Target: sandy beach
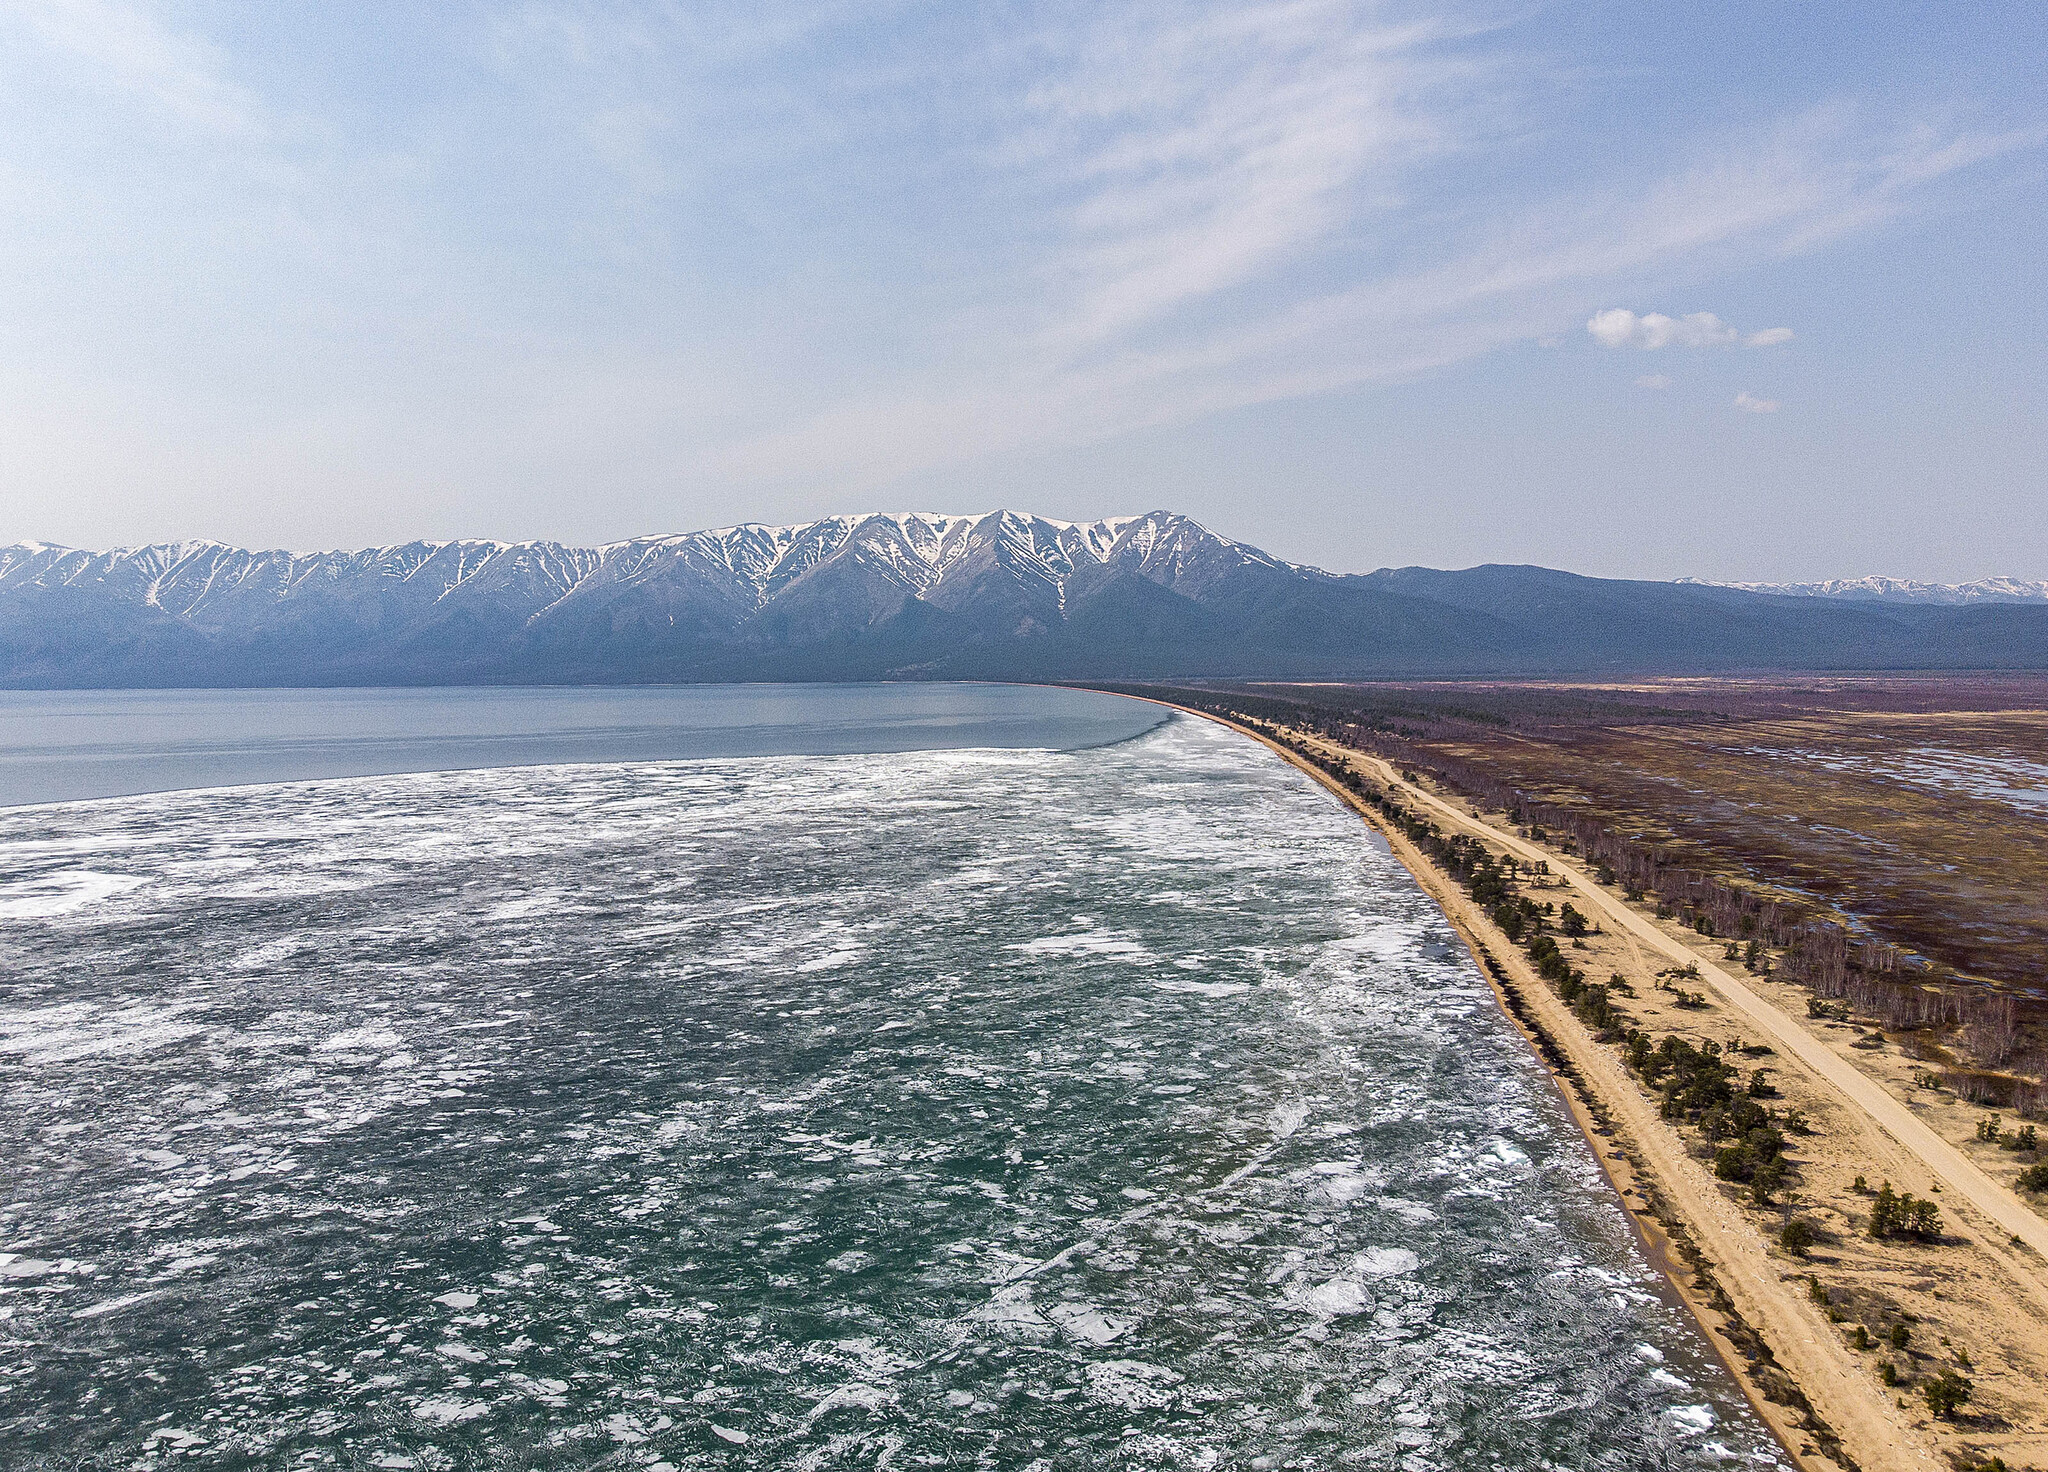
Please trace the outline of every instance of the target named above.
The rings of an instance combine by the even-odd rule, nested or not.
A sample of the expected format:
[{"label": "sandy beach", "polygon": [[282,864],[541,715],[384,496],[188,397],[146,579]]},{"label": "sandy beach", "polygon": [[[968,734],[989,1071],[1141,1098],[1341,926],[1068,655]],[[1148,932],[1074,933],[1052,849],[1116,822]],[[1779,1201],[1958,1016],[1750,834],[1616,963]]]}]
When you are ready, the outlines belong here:
[{"label": "sandy beach", "polygon": [[[1916,1083],[1917,1070],[1878,1030],[1841,1017],[1810,1018],[1801,988],[1727,970],[1720,945],[1665,921],[1579,870],[1568,856],[1517,833],[1510,819],[1409,781],[1376,758],[1299,733],[1224,722],[1272,748],[1359,812],[1444,909],[1508,1013],[1546,1062],[1649,1248],[1789,1455],[1803,1467],[1880,1469],[2019,1468],[2048,1464],[2048,1223],[2010,1188],[2010,1155],[1974,1137],[1986,1112]],[[1662,1119],[1659,1098],[1631,1072],[1623,1049],[1590,1029],[1466,891],[1381,813],[1309,758],[1346,768],[1411,812],[1535,870],[1527,896],[1571,901],[1593,924],[1569,955],[1589,979],[1607,979],[1628,1028],[1718,1047],[1756,1077],[1780,1117],[1804,1121],[1787,1146],[1788,1181],[1768,1206],[1712,1171],[1712,1145],[1695,1129]],[[1943,1227],[1936,1241],[1877,1240],[1866,1228],[1881,1183],[1937,1204]],[[1948,1420],[1932,1415],[1922,1387],[1944,1373],[1967,1379],[1971,1398]],[[1782,1227],[1796,1217],[1814,1239],[1797,1253],[1779,1244]]]}]

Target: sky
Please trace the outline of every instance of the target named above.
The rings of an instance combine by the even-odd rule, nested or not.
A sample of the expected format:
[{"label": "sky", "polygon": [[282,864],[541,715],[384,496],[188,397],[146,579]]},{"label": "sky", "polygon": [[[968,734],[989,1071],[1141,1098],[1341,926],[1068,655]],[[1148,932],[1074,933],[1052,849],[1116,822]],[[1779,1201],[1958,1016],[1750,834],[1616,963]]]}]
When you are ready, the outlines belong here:
[{"label": "sky", "polygon": [[0,537],[98,547],[197,538],[299,550],[469,536],[577,542],[868,510],[1022,510],[1074,520],[1167,507],[1289,558],[1341,570],[1527,561],[1610,577],[2048,576],[2048,6],[1803,1],[1458,5],[1325,0],[1092,3],[384,3],[308,6],[185,0],[0,0]]}]

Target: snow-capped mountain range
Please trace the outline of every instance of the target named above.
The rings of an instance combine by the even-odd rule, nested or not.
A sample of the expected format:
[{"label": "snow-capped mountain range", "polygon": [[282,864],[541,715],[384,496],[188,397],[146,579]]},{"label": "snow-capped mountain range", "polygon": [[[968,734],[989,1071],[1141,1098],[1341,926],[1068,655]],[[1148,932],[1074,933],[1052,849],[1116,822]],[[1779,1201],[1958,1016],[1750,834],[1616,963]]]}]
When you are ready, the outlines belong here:
[{"label": "snow-capped mountain range", "polygon": [[[309,659],[338,677],[350,664],[381,674],[419,664],[446,670],[538,662],[558,673],[604,674],[623,657],[633,664],[691,662],[720,647],[737,657],[709,662],[729,666],[747,649],[786,665],[791,646],[871,641],[905,620],[942,614],[965,643],[1044,640],[1069,626],[1074,603],[1130,579],[1196,602],[1240,577],[1326,580],[1166,512],[1075,523],[999,511],[979,515],[865,514],[789,526],[743,525],[580,548],[552,542],[424,541],[358,551],[249,551],[205,540],[96,552],[33,542],[0,547],[0,635],[53,679],[78,657],[100,663],[150,645],[153,659],[191,658],[205,643],[286,675]],[[104,636],[79,649],[78,627],[41,618],[61,607]],[[50,643],[55,660],[39,661],[21,644]]]},{"label": "snow-capped mountain range", "polygon": [[2048,581],[1995,577],[1965,583],[1949,584],[1867,575],[1859,578],[1787,583],[1742,582],[1711,582],[1690,578],[1678,579],[1680,583],[1722,587],[1774,595],[1880,602],[1957,605],[1984,602],[2048,602]]},{"label": "snow-capped mountain range", "polygon": [[[32,542],[0,548],[0,686],[545,682],[859,678],[1110,678],[1724,668],[1730,666],[2048,665],[2048,622],[1989,610],[1795,601],[1712,586],[1605,581],[1527,567],[1401,569],[1345,576],[1285,561],[1168,511],[1078,523],[1005,512],[839,516],[795,526],[744,525],[581,548],[551,542],[419,542],[352,552],[249,551],[204,541],[95,552]],[[1956,624],[1967,613],[1998,613],[1991,623]]]}]

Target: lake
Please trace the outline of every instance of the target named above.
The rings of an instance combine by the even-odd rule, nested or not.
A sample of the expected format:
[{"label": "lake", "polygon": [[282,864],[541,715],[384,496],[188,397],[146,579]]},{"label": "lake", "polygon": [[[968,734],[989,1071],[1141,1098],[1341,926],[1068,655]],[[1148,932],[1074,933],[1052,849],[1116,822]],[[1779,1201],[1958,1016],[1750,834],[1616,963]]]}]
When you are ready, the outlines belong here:
[{"label": "lake", "polygon": [[[256,731],[235,787],[14,807],[0,821],[0,1440],[9,1466],[808,1468],[1709,1468],[1783,1465],[1767,1434],[1648,1260],[1561,1099],[1434,905],[1357,817],[1268,750],[1211,724],[1107,696],[984,687],[786,691],[354,693],[64,698],[78,743],[117,753],[141,782],[152,750],[225,762],[232,718]],[[787,743],[801,748],[276,781],[275,743],[446,741],[433,765],[500,743],[538,760],[551,740]]]}]

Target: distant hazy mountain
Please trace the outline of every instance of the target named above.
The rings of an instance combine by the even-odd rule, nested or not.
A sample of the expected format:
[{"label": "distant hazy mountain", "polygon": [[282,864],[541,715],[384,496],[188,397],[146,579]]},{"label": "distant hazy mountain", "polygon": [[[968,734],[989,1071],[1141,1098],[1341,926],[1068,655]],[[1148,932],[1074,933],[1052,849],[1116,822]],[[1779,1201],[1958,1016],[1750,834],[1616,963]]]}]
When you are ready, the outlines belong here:
[{"label": "distant hazy mountain", "polygon": [[1861,578],[1789,583],[1731,582],[1707,583],[1702,580],[1680,578],[1679,582],[1777,595],[1894,603],[1923,603],[1955,605],[1983,602],[2048,602],[2048,580],[2032,581],[2000,577],[1957,584],[1936,583],[1869,575]]},{"label": "distant hazy mountain", "polygon": [[1769,596],[1717,586],[1595,580],[1533,567],[1488,566],[1453,573],[1411,568],[1344,577],[1283,561],[1167,512],[1077,524],[996,511],[982,516],[862,515],[787,527],[745,526],[577,549],[553,543],[448,542],[311,554],[246,551],[208,542],[93,552],[36,544],[0,548],[0,684],[19,686],[685,681],[689,680],[1304,675],[1818,667],[2048,667],[2048,604],[1887,605]]}]

